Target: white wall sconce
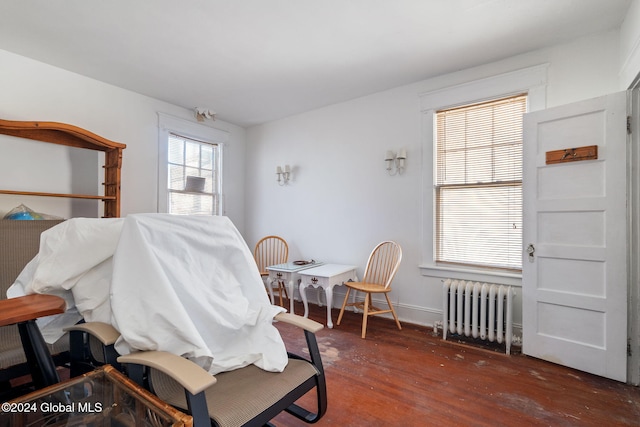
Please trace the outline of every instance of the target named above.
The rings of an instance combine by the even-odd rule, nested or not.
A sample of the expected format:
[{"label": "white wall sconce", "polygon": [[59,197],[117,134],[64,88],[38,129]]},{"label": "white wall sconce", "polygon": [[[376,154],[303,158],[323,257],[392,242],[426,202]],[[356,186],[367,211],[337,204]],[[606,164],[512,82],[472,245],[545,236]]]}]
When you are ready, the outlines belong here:
[{"label": "white wall sconce", "polygon": [[405,149],[401,149],[397,154],[392,151],[387,151],[385,156],[386,168],[387,171],[390,176],[403,173],[405,169],[405,162],[407,155]]},{"label": "white wall sconce", "polygon": [[277,176],[277,181],[280,186],[286,185],[285,184],[289,181],[291,173],[291,169],[289,165],[285,165],[284,168],[280,166],[277,166],[276,172]]}]

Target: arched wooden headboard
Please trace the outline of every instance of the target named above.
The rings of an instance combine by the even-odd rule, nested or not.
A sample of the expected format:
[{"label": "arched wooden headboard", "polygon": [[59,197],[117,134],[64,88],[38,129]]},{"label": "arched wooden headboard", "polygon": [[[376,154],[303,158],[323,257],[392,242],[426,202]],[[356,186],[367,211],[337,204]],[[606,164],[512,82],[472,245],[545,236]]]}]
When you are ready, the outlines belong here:
[{"label": "arched wooden headboard", "polygon": [[60,197],[102,200],[104,204],[104,218],[120,217],[121,183],[122,153],[126,145],[103,138],[86,130],[72,125],[54,122],[18,121],[0,120],[0,133],[17,137],[63,145],[72,147],[90,149],[105,152],[104,179],[104,195],[92,195],[31,192],[6,190],[0,189],[0,194],[7,194],[37,196]]}]

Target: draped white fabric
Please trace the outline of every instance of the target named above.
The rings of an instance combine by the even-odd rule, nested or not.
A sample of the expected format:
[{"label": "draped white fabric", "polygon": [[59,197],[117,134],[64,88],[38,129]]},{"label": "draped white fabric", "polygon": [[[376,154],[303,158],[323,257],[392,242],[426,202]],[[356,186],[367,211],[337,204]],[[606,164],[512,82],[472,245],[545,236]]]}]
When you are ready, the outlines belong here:
[{"label": "draped white fabric", "polygon": [[277,329],[272,324],[273,316],[284,309],[270,304],[251,252],[238,231],[228,218],[211,216],[179,216],[163,214],[135,214],[123,219],[72,219],[43,233],[36,267],[32,279],[20,277],[21,285],[27,293],[59,293],[65,290],[70,292],[79,311],[89,321],[105,321],[114,325],[122,335],[115,347],[122,354],[138,350],[163,350],[190,358],[213,374],[253,364],[268,371],[282,371],[287,363],[286,349]]},{"label": "draped white fabric", "polygon": [[35,293],[53,294],[63,297],[67,304],[67,311],[62,315],[50,316],[36,320],[46,342],[53,343],[63,336],[65,327],[73,325],[83,317],[87,321],[98,321],[111,324],[111,314],[109,294],[112,272],[112,257],[118,243],[124,219],[99,219],[75,218],[64,222],[41,233],[39,252],[25,267],[7,293],[8,298]]}]

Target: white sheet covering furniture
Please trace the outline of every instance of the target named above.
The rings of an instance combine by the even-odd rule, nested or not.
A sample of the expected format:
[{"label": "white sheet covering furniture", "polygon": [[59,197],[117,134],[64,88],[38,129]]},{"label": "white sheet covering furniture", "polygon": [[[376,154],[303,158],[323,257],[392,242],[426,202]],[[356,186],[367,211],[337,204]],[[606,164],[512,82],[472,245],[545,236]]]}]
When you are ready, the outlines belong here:
[{"label": "white sheet covering furniture", "polygon": [[284,309],[270,304],[252,255],[238,231],[227,217],[177,216],[165,214],[135,214],[122,219],[72,219],[43,233],[40,253],[21,275],[10,293],[46,293],[65,294],[70,308],[74,304],[87,321],[99,321],[112,324],[122,334],[115,346],[119,353],[126,354],[135,350],[160,350],[187,357],[213,374],[253,364],[265,370],[281,372],[287,364],[286,349],[277,329],[272,325],[272,318]]}]

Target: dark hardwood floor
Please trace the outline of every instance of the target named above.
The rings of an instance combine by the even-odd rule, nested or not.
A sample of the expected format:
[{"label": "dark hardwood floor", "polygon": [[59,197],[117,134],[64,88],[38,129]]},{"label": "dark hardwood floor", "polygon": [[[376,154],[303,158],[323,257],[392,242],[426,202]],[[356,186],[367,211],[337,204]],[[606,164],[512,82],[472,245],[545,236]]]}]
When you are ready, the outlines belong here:
[{"label": "dark hardwood floor", "polygon": [[[328,411],[316,426],[400,426],[623,426],[640,426],[640,388],[631,386],[518,354],[509,356],[501,352],[452,343],[433,336],[431,328],[404,323],[400,332],[392,320],[379,317],[370,318],[366,340],[360,338],[361,316],[347,311],[341,325],[322,329],[317,335],[326,373],[328,396]],[[288,349],[295,351],[305,346],[303,332],[289,325],[277,323]],[[273,420],[274,426],[293,427],[307,425],[288,414],[282,413]],[[309,317],[324,324],[327,309],[311,304]],[[313,410],[314,397],[310,394],[299,400],[307,408]],[[296,302],[296,314],[303,313],[302,303]],[[337,320],[338,310],[333,309],[333,321]],[[69,373],[62,369],[61,376],[64,380]],[[13,381],[16,388],[22,381]]]},{"label": "dark hardwood floor", "polygon": [[[393,321],[379,317],[370,318],[366,340],[360,339],[361,315],[347,312],[341,325],[323,329],[317,335],[326,373],[328,393],[328,412],[316,425],[321,426],[600,426],[640,426],[640,388],[627,385],[518,354],[509,356],[499,352],[446,342],[432,335],[432,329],[404,323],[402,331],[398,330]],[[304,345],[303,333],[279,322],[278,326],[289,349],[297,349]],[[293,427],[305,424],[284,412],[273,421],[273,425]],[[310,318],[325,323],[326,309],[310,304]],[[300,400],[312,409],[313,398],[308,394]],[[296,313],[303,313],[302,303],[296,303]],[[337,320],[338,310],[333,309],[333,320]]]}]

